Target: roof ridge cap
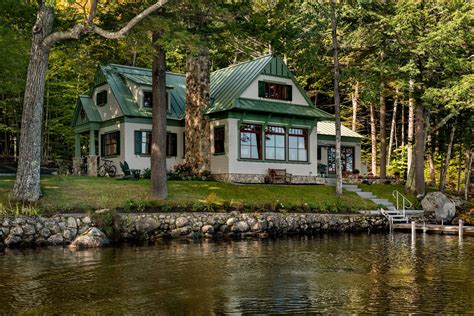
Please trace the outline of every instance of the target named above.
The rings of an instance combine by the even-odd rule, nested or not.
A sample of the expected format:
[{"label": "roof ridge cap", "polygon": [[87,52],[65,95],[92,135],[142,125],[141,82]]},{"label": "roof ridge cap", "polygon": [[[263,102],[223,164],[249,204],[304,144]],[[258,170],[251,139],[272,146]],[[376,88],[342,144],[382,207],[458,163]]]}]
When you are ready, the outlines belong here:
[{"label": "roof ridge cap", "polygon": [[274,55],[272,54],[265,54],[267,55],[263,55],[250,60],[245,61],[235,64],[230,65],[226,67],[216,70],[211,73],[214,73],[219,72],[227,69],[239,66],[261,59],[268,57],[274,57]]}]

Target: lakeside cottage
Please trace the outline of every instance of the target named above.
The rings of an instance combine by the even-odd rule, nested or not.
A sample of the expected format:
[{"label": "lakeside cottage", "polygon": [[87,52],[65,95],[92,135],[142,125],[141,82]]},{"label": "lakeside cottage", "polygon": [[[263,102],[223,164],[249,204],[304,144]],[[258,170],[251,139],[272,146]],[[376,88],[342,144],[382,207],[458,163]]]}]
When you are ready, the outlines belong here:
[{"label": "lakeside cottage", "polygon": [[[211,172],[217,179],[236,182],[262,182],[270,169],[286,169],[287,173],[292,174],[292,183],[321,183],[321,178],[335,174],[335,127],[332,115],[315,107],[280,56],[269,55],[235,65],[211,73],[211,104],[205,113],[210,118],[211,152]],[[150,146],[152,115],[152,78],[150,69],[111,64],[100,66],[95,75],[90,94],[79,96],[72,122],[75,132],[75,147],[74,170],[79,173],[83,156],[87,156],[89,175],[97,175],[97,156],[113,161],[120,173],[119,162],[127,161],[131,169],[144,169],[150,167]],[[176,165],[183,162],[185,147],[184,137],[185,89],[185,75],[166,72],[168,110],[167,121],[167,168],[171,169]],[[342,131],[342,158],[343,170],[350,174],[356,169],[361,171],[361,135],[343,126]]]}]

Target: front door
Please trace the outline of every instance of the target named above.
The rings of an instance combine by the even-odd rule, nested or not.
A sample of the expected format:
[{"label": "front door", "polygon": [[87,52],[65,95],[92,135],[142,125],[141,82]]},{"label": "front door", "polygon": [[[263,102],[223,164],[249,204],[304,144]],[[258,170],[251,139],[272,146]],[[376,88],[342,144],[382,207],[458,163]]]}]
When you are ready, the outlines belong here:
[{"label": "front door", "polygon": [[[354,170],[354,151],[355,153],[354,147],[341,147],[341,157],[342,171],[351,172],[351,174]],[[333,175],[336,171],[335,156],[335,148],[334,146],[330,146],[327,151],[328,155],[328,173],[333,173]]]}]

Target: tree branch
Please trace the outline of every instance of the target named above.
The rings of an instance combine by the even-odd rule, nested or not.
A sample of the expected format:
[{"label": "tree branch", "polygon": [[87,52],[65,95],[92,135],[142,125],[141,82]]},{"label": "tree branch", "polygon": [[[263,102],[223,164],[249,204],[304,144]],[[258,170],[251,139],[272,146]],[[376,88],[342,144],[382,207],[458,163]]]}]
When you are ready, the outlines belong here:
[{"label": "tree branch", "polygon": [[432,133],[435,132],[443,126],[452,118],[457,115],[454,113],[450,113],[434,126],[433,128],[429,128],[428,133]]},{"label": "tree branch", "polygon": [[124,26],[123,28],[116,32],[107,31],[93,24],[93,20],[96,14],[97,4],[98,0],[93,0],[91,4],[91,9],[88,17],[84,24],[77,24],[72,28],[70,30],[57,32],[51,34],[44,39],[43,44],[46,48],[50,48],[58,41],[69,39],[79,39],[81,35],[87,32],[93,32],[103,37],[110,39],[118,39],[123,37],[137,24],[145,18],[168,2],[168,0],[160,0],[137,15]]},{"label": "tree branch", "polygon": [[91,28],[93,32],[103,37],[110,39],[118,39],[124,37],[134,26],[140,22],[146,17],[161,7],[169,1],[167,0],[161,0],[156,3],[152,5],[129,21],[123,28],[116,32],[112,32],[104,30],[98,26],[92,25]]}]

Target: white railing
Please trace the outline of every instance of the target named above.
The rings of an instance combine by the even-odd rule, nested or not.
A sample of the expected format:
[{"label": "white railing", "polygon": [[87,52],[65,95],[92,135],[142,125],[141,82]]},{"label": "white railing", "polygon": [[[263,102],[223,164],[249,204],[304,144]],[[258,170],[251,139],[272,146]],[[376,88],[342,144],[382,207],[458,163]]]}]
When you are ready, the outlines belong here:
[{"label": "white railing", "polygon": [[399,212],[400,210],[400,206],[401,204],[401,209],[403,216],[406,216],[405,212],[407,208],[411,208],[413,205],[411,201],[409,200],[402,194],[399,191],[395,190],[392,192],[392,196],[396,199],[396,208]]}]

